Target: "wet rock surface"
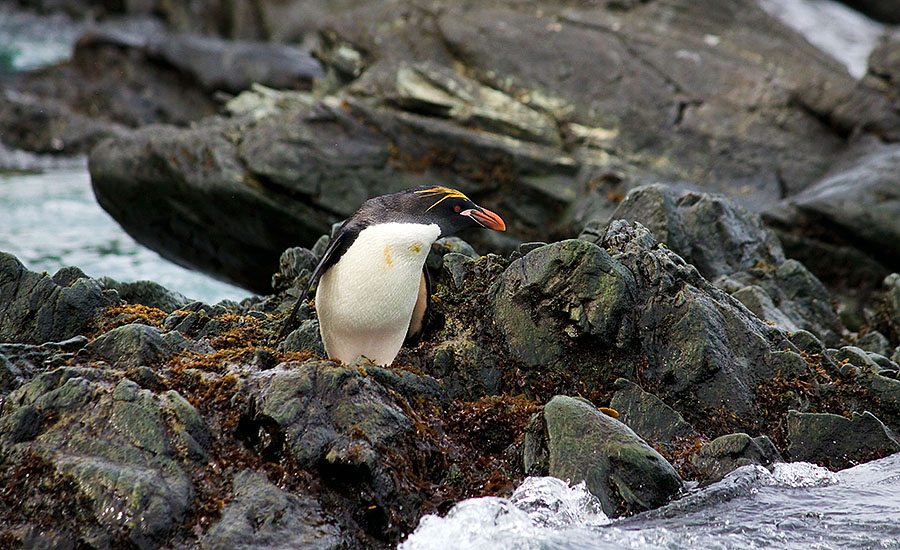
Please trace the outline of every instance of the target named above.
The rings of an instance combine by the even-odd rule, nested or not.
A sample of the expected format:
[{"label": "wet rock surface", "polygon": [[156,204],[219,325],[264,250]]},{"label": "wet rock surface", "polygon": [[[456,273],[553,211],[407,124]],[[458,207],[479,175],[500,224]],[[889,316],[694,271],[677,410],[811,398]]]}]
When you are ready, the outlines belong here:
[{"label": "wet rock surface", "polygon": [[[542,418],[546,431],[545,439],[549,456],[548,469],[549,475],[575,483],[585,481],[589,490],[599,499],[605,513],[613,516],[621,506],[631,512],[655,508],[666,502],[682,489],[682,481],[670,464],[626,426],[601,412],[590,401],[557,395],[545,405]],[[526,463],[531,458],[525,455]]]}]

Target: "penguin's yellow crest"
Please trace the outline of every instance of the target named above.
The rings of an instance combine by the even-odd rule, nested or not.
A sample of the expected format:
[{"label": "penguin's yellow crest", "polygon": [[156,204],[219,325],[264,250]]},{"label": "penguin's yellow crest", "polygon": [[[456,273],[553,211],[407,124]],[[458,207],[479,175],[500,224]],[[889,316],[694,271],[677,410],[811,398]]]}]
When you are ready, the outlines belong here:
[{"label": "penguin's yellow crest", "polygon": [[438,187],[415,191],[416,193],[421,194],[426,197],[430,197],[441,196],[436,202],[429,207],[426,211],[430,210],[448,198],[461,198],[469,201],[468,197],[461,192],[457,190],[445,187]]}]

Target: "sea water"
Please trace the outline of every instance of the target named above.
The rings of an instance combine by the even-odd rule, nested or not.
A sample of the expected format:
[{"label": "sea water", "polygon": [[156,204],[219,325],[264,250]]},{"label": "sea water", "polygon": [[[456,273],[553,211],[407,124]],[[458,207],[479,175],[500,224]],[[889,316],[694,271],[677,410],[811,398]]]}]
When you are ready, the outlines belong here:
[{"label": "sea water", "polygon": [[527,478],[509,498],[486,497],[466,500],[457,504],[443,517],[426,515],[412,534],[399,545],[399,550],[587,550],[592,549],[677,550],[712,549],[731,550],[762,549],[833,550],[900,549],[900,453],[836,473],[808,463],[777,463],[771,470],[758,466],[743,466],[709,487],[692,491],[661,509],[618,520],[611,520],[602,513],[598,500],[587,491],[583,483],[570,487],[568,483],[549,477]]},{"label": "sea water", "polygon": [[[191,299],[212,303],[225,299],[240,300],[249,296],[250,292],[176,265],[135,241],[97,203],[91,190],[90,179],[84,159],[47,160],[44,168],[36,172],[0,172],[0,251],[13,254],[32,271],[53,273],[63,266],[76,266],[92,277],[108,276],[121,282],[152,280]],[[41,163],[29,156],[29,166]]]}]

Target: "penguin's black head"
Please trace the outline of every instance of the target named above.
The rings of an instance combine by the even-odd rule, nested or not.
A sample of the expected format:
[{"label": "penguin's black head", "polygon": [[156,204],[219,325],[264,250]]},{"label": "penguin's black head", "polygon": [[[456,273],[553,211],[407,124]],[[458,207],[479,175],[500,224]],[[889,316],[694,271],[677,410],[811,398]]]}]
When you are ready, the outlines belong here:
[{"label": "penguin's black head", "polygon": [[472,227],[480,227],[502,231],[506,228],[504,221],[495,213],[476,204],[458,190],[443,187],[422,186],[374,198],[366,202],[357,214],[365,217],[369,223],[399,222],[410,223],[435,224],[439,226],[442,237],[450,236],[460,230]]}]

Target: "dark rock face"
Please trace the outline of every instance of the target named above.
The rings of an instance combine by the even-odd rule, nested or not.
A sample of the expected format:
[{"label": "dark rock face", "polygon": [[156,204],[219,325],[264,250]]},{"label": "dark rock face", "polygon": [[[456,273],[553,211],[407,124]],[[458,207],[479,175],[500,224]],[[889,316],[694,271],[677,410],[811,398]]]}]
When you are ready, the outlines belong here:
[{"label": "dark rock face", "polygon": [[200,547],[204,550],[228,550],[238,548],[308,548],[312,550],[330,550],[344,547],[344,541],[337,527],[326,519],[320,505],[312,498],[295,495],[284,491],[272,483],[260,472],[244,471],[234,477],[234,498],[223,511],[222,518],[200,541]]},{"label": "dark rock face", "polygon": [[[779,265],[786,260],[776,235],[764,227],[760,218],[725,198],[689,191],[679,191],[661,184],[654,184],[634,189],[610,216],[610,220],[621,219],[639,222],[652,232],[655,238],[664,243],[689,263],[695,266],[702,275],[711,280],[717,277],[749,269],[760,263]],[[588,225],[585,236],[604,226],[609,220],[603,219]]]},{"label": "dark rock face", "polygon": [[643,390],[636,384],[626,379],[619,379],[614,383],[617,390],[610,401],[610,407],[620,414],[619,420],[637,433],[642,439],[655,443],[671,444],[678,438],[683,438],[697,435],[694,429],[684,419],[679,413],[667,405],[657,397]]},{"label": "dark rock face", "polygon": [[70,338],[87,330],[91,321],[99,310],[118,301],[116,293],[105,292],[97,281],[85,277],[66,283],[59,284],[50,276],[29,271],[14,257],[0,252],[0,341],[38,344]]},{"label": "dark rock face", "polygon": [[786,419],[787,438],[790,442],[786,452],[792,460],[825,463],[837,468],[846,467],[900,451],[900,441],[895,434],[873,415],[869,412],[853,413],[852,418],[831,414],[802,413],[791,410]]},{"label": "dark rock face", "polygon": [[[683,181],[699,189],[723,192],[758,210],[808,188],[828,170],[835,155],[846,148],[844,137],[858,127],[897,136],[900,118],[880,89],[855,84],[840,66],[759,9],[752,0],[732,0],[726,5],[670,1],[637,3],[626,10],[551,4],[536,10],[510,2],[448,4],[427,13],[407,2],[284,8],[318,13],[322,39],[316,54],[325,67],[328,94],[313,97],[259,89],[228,104],[233,117],[181,132],[161,131],[106,142],[94,153],[91,168],[100,202],[139,240],[169,257],[257,290],[265,283],[241,265],[273,265],[283,249],[291,245],[311,246],[315,238],[369,197],[424,182],[457,187],[505,216],[513,240],[543,240],[575,236],[589,218],[582,205],[609,211],[617,195],[640,182]],[[228,211],[228,227],[191,250],[182,250],[181,214],[163,204],[199,206],[202,192]],[[229,75],[205,75],[207,45],[173,41],[154,48],[202,85],[240,89],[254,74],[233,85]],[[148,209],[171,217],[148,226],[127,206],[130,194],[111,191],[136,172],[146,176],[133,185],[145,191]],[[204,163],[160,161],[156,152],[182,148]],[[511,249],[515,243],[481,235],[476,248]],[[264,240],[263,219],[284,227],[291,240],[276,235]],[[278,216],[246,206],[270,201],[285,206]],[[220,148],[223,139],[239,143],[240,154]],[[322,124],[343,116],[357,123]],[[231,238],[250,227],[246,240]],[[220,161],[238,156],[240,163]],[[236,261],[257,256],[257,262]]]},{"label": "dark rock face", "polygon": [[692,457],[692,462],[703,474],[702,484],[709,484],[720,480],[731,471],[742,466],[753,464],[767,466],[773,463],[782,461],[780,454],[770,439],[766,435],[753,438],[743,432],[719,437],[705,445]]},{"label": "dark rock face", "polygon": [[[549,475],[574,483],[585,481],[589,490],[599,499],[606,514],[613,515],[617,510],[617,503],[623,502],[627,510],[634,512],[658,507],[666,502],[682,489],[682,480],[668,462],[625,425],[598,411],[589,401],[557,395],[544,408],[543,421],[546,426],[546,441],[549,457]],[[526,464],[531,461],[526,455]]]}]

